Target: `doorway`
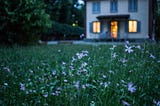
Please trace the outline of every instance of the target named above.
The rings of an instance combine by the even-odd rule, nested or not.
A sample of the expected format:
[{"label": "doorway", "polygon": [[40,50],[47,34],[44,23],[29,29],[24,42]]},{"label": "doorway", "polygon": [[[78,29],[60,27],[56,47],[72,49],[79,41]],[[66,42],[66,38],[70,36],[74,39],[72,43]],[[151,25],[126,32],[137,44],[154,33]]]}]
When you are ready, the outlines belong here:
[{"label": "doorway", "polygon": [[110,27],[111,29],[110,28],[111,34],[111,38],[112,38],[116,39],[118,36],[118,21],[111,21]]}]

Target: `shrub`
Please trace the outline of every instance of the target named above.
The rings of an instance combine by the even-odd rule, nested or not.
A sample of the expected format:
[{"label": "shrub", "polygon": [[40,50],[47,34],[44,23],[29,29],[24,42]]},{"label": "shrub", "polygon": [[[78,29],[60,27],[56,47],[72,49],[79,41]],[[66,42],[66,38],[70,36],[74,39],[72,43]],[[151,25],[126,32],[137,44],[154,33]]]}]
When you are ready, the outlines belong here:
[{"label": "shrub", "polygon": [[58,23],[59,22],[52,22],[52,28],[51,28],[42,36],[42,40],[53,40],[51,39],[56,40],[60,40],[64,39],[67,40],[80,39],[80,35],[84,33],[84,29],[80,27],[74,27],[70,25]]}]

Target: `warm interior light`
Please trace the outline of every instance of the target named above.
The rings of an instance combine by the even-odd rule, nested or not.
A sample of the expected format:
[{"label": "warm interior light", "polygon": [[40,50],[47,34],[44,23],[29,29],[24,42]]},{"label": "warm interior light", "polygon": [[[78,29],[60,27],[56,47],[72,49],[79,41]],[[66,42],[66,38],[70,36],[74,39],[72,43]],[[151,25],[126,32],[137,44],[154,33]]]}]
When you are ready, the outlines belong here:
[{"label": "warm interior light", "polygon": [[129,20],[129,27],[128,25],[129,28],[129,32],[137,32],[137,21],[135,21],[131,20],[130,22]]},{"label": "warm interior light", "polygon": [[111,24],[111,37],[113,38],[117,38],[118,34],[118,22],[116,21],[112,21]]},{"label": "warm interior light", "polygon": [[96,33],[100,33],[100,22],[96,21],[94,22],[93,23],[93,32]]}]

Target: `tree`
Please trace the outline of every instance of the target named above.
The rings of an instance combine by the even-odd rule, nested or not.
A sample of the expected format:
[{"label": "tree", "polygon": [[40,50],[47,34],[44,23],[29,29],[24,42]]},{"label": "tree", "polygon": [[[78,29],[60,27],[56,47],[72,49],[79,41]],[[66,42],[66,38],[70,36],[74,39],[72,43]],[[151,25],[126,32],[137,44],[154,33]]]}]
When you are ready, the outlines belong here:
[{"label": "tree", "polygon": [[13,0],[15,1],[7,0],[0,0],[0,24],[1,22],[0,31],[0,42],[3,43],[12,43],[27,44],[30,42],[37,40],[38,40],[37,38],[39,34],[51,26],[50,16],[45,12],[45,2],[44,4],[43,0]]},{"label": "tree", "polygon": [[156,20],[156,26],[155,24],[156,28],[155,29],[156,33],[156,37],[155,35],[156,41],[160,41],[160,30],[159,32],[160,26],[160,1],[158,1],[156,5],[158,5],[154,7],[156,7],[155,10],[156,8],[155,12],[156,10],[155,14]]},{"label": "tree", "polygon": [[72,25],[74,23],[78,22],[77,24],[82,27],[83,27],[84,21],[83,22],[84,18],[84,7],[83,5],[78,3],[78,0],[45,0],[46,5],[47,3],[46,11],[49,15],[50,13],[51,19],[52,20],[60,23]]}]

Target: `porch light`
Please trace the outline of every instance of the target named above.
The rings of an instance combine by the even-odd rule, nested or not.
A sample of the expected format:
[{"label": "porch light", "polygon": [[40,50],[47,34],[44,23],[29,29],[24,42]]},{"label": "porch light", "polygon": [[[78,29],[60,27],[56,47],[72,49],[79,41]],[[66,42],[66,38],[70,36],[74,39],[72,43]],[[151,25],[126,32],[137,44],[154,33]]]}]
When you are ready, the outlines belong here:
[{"label": "porch light", "polygon": [[93,32],[96,33],[100,33],[100,22],[98,21],[94,21],[93,24]]}]

